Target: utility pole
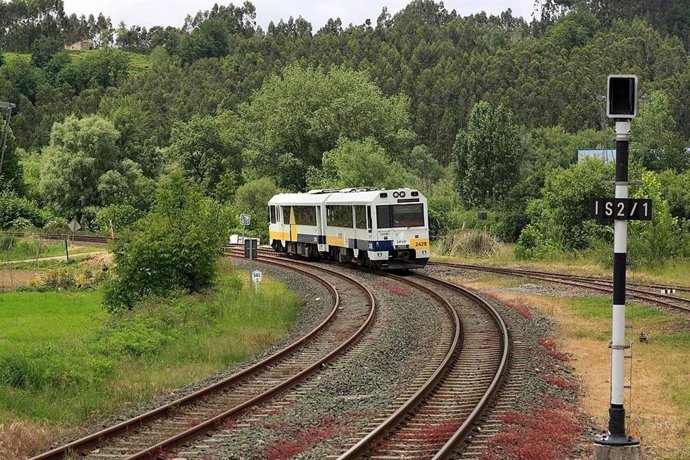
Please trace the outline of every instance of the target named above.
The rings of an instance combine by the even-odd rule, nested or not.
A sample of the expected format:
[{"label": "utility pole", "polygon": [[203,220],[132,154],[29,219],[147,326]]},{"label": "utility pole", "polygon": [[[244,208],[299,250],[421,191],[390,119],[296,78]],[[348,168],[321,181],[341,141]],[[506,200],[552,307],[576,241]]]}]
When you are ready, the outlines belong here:
[{"label": "utility pole", "polygon": [[0,109],[4,109],[7,110],[5,125],[3,132],[2,141],[2,146],[0,156],[0,177],[2,174],[2,170],[6,145],[7,134],[8,132],[12,109],[16,107],[15,104],[3,101],[0,101]]}]

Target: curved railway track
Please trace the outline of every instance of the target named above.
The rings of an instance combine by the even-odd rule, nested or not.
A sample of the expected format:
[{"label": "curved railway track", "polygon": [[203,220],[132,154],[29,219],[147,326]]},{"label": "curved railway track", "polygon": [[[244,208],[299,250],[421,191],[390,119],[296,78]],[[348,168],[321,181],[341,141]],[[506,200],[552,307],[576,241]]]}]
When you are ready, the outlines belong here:
[{"label": "curved railway track", "polygon": [[420,375],[419,379],[424,381],[401,404],[388,418],[374,427],[339,458],[344,459],[365,457],[370,458],[447,458],[458,449],[468,437],[496,394],[507,369],[510,346],[508,330],[500,315],[489,303],[467,290],[446,282],[420,275],[415,275],[412,279],[388,275],[435,298],[445,309],[452,325],[441,331],[443,348],[429,358],[429,366]]},{"label": "curved railway track", "polygon": [[[442,266],[514,276],[529,278],[587,289],[605,293],[612,293],[612,282],[600,278],[535,271],[478,265],[451,263],[429,263],[433,266]],[[627,291],[629,295],[628,300],[643,300],[662,307],[690,314],[690,300],[675,296],[658,292],[663,286],[651,284],[638,284],[628,283]],[[679,292],[690,292],[690,288],[678,286],[672,288]]]},{"label": "curved railway track", "polygon": [[300,268],[295,265],[306,265],[293,262],[285,263],[274,260],[263,260],[262,262],[295,270],[320,282],[331,292],[334,305],[328,317],[308,334],[284,349],[247,369],[203,389],[141,415],[37,456],[32,460],[65,458],[71,455],[88,458],[117,458],[130,459],[145,458],[165,451],[218,425],[228,418],[264,401],[302,380],[341,353],[361,337],[373,321],[376,309],[374,296],[368,288],[352,278],[325,267]]}]

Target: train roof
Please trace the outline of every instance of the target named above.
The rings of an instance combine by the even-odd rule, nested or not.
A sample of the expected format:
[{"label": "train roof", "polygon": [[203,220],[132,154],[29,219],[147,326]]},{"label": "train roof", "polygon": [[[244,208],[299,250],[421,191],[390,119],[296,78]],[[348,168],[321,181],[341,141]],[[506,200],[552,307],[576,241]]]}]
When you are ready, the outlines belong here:
[{"label": "train roof", "polygon": [[317,194],[303,193],[281,193],[273,196],[269,202],[269,205],[274,205],[303,204],[308,204],[317,205],[323,203],[329,195],[325,194],[315,195]]},{"label": "train roof", "polygon": [[[315,190],[305,193],[284,193],[276,195],[269,200],[269,205],[278,205],[301,204],[309,205],[347,203],[368,203],[380,201],[390,202],[398,198],[392,194],[395,192],[405,192],[405,196],[409,198],[413,197],[417,197],[421,199],[420,201],[426,201],[422,194],[416,190],[408,188],[392,189],[358,188],[348,188],[350,189],[332,190]],[[380,195],[384,193],[388,195],[385,198]]]}]

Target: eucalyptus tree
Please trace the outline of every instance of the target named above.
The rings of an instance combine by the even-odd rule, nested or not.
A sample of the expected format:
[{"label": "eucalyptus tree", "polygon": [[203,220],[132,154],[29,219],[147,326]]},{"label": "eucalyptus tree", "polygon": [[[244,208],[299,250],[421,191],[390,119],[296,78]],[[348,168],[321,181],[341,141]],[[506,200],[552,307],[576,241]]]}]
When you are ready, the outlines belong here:
[{"label": "eucalyptus tree", "polygon": [[458,133],[454,147],[457,164],[459,190],[463,200],[471,206],[486,206],[495,204],[505,198],[506,194],[520,179],[519,172],[523,149],[513,114],[501,105],[494,107],[483,101],[476,104],[471,111],[467,127]]}]

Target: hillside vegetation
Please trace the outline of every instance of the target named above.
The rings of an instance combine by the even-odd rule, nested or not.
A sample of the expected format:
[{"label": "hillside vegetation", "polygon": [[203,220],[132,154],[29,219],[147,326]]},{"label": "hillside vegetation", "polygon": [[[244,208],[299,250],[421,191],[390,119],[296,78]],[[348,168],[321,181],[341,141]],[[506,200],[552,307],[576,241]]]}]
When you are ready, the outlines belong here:
[{"label": "hillside vegetation", "polygon": [[[577,148],[614,148],[614,134],[602,101],[608,74],[637,74],[646,97],[632,128],[631,144],[633,195],[654,199],[654,222],[630,225],[630,264],[650,266],[690,256],[689,128],[690,70],[687,51],[690,11],[674,4],[638,2],[541,2],[541,17],[528,22],[507,11],[498,16],[464,15],[431,0],[415,0],[393,15],[385,7],[376,19],[344,26],[338,17],[314,26],[301,17],[284,19],[263,29],[255,25],[256,11],[252,3],[221,5],[190,15],[181,28],[113,25],[101,13],[86,17],[66,16],[60,3],[0,2],[0,99],[15,103],[0,180],[0,228],[60,228],[76,217],[86,230],[119,233],[155,210],[161,179],[175,173],[193,185],[194,191],[221,205],[227,218],[218,234],[226,233],[241,212],[252,215],[252,234],[266,232],[265,203],[275,191],[344,186],[417,187],[429,197],[432,232],[437,237],[476,226],[505,242],[516,242],[516,256],[525,259],[541,259],[577,251],[608,261],[612,236],[610,225],[589,219],[588,205],[590,197],[612,195],[613,166],[594,160],[577,163]],[[63,44],[86,39],[97,49],[83,52],[64,52]],[[479,210],[488,211],[488,221],[477,222]]]}]

